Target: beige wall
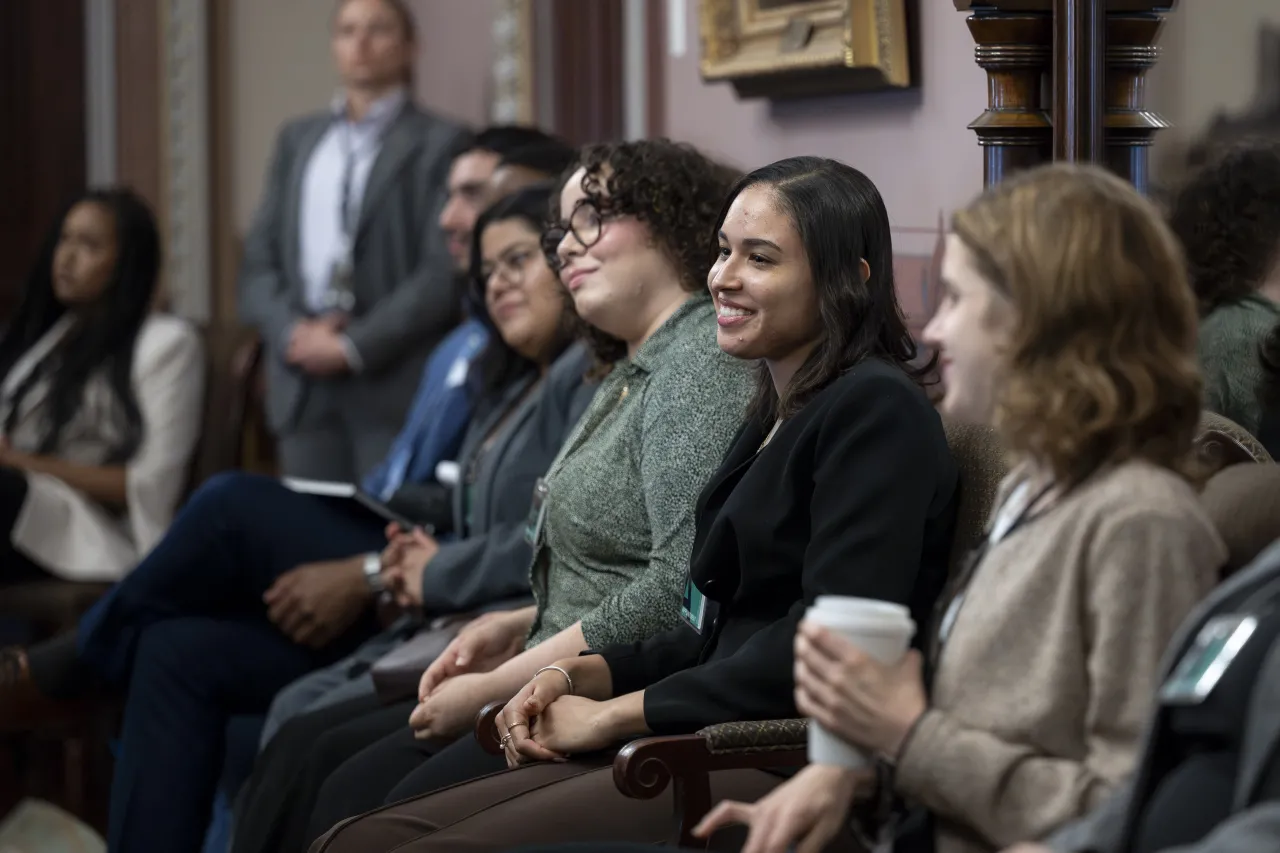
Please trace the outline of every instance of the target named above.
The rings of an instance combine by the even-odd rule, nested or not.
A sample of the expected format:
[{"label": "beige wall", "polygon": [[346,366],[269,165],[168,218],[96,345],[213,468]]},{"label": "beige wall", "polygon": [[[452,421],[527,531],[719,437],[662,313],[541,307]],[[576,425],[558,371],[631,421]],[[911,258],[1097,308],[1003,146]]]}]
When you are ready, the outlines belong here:
[{"label": "beige wall", "polygon": [[[687,0],[689,47],[684,57],[668,59],[666,89],[668,135],[692,142],[747,169],[787,156],[810,154],[838,158],[862,170],[879,185],[895,227],[933,229],[939,214],[960,205],[982,188],[982,157],[967,124],[982,112],[986,102],[985,74],[973,62],[973,44],[961,16],[950,2],[920,0],[921,88],[903,93],[877,93],[771,104],[762,100],[738,101],[729,83],[703,84],[698,73],[698,25],[696,0]],[[932,237],[924,237],[922,251],[932,251]]]},{"label": "beige wall", "polygon": [[[337,85],[329,54],[329,18],[333,6],[324,0],[225,0],[230,3],[231,128],[232,196],[235,226],[240,234],[247,227],[260,195],[265,168],[278,127],[292,117],[324,107]],[[442,114],[476,125],[483,123],[487,109],[487,84],[491,58],[493,8],[489,0],[410,0],[418,22],[420,54],[417,64],[416,92],[420,103]]]}]

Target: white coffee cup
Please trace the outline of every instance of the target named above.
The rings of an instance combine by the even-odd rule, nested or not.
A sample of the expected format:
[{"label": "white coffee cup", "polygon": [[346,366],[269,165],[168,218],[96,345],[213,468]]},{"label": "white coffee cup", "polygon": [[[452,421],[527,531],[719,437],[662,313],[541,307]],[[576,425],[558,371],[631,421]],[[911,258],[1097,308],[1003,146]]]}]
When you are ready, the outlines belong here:
[{"label": "white coffee cup", "polygon": [[[823,626],[847,639],[865,653],[886,665],[897,664],[906,653],[916,628],[907,607],[878,600],[839,596],[819,596],[805,614],[806,621]],[[832,765],[855,769],[870,766],[871,760],[866,754],[827,730],[815,721],[811,721],[808,732],[808,754],[810,763]]]}]

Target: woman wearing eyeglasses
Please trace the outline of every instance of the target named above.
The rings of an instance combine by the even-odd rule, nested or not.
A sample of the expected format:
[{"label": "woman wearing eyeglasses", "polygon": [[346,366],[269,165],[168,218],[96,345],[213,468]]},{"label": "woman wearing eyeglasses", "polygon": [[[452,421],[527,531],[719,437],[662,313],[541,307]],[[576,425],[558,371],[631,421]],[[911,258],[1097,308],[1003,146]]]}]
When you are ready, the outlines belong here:
[{"label": "woman wearing eyeglasses", "polygon": [[470,736],[436,756],[442,746],[469,732],[478,711],[489,702],[509,699],[541,668],[595,646],[642,640],[677,624],[686,569],[692,551],[696,495],[726,454],[753,390],[749,368],[716,346],[716,315],[704,279],[717,254],[711,236],[722,199],[736,176],[686,145],[654,140],[586,147],[563,186],[544,246],[582,320],[590,325],[602,380],[597,396],[535,492],[526,530],[534,548],[531,582],[536,605],[488,619],[464,631],[424,675],[409,727],[357,754],[331,775],[321,792],[312,821],[313,838],[337,822],[413,792],[433,789],[454,780],[451,755],[461,750],[464,777],[470,774],[476,746]]}]

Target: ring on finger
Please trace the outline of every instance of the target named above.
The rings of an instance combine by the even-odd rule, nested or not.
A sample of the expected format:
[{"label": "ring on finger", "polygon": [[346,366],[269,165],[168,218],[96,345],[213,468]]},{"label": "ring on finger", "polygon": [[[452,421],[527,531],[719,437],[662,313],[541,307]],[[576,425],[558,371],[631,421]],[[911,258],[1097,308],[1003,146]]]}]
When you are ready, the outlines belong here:
[{"label": "ring on finger", "polygon": [[505,749],[512,739],[512,735],[508,733],[500,739],[500,746]]},{"label": "ring on finger", "polygon": [[511,732],[514,728],[518,727],[522,727],[529,728],[528,724],[521,722],[513,724],[508,727],[508,732]]}]

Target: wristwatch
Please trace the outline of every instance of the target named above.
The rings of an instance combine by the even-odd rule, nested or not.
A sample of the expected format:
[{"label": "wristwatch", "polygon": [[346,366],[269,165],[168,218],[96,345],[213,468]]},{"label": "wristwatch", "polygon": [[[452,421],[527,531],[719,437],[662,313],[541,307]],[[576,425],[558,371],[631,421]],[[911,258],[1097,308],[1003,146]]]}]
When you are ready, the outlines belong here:
[{"label": "wristwatch", "polygon": [[371,552],[364,555],[363,568],[364,576],[370,590],[375,596],[380,595],[387,590],[381,571],[381,559],[379,553]]}]

